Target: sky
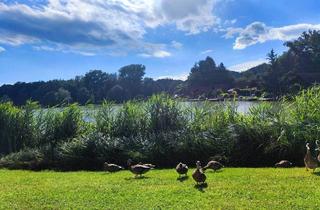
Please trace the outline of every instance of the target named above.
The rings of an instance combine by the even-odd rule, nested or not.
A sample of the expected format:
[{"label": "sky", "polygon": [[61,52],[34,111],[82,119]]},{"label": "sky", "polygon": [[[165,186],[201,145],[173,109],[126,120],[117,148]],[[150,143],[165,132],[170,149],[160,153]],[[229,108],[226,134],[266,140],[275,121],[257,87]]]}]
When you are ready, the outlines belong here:
[{"label": "sky", "polygon": [[236,71],[242,71],[265,62],[266,54],[273,48],[278,55],[287,49],[283,43],[297,38],[305,30],[320,30],[320,0],[314,0],[166,0],[0,0],[0,84],[11,84],[19,82],[45,81],[53,79],[69,79],[79,75],[83,75],[90,70],[97,69],[112,73],[116,72],[123,66],[131,64],[144,64],[146,68],[146,76],[157,79],[162,78],[186,79],[191,68],[196,62],[210,55],[218,63],[223,62],[228,69]]}]

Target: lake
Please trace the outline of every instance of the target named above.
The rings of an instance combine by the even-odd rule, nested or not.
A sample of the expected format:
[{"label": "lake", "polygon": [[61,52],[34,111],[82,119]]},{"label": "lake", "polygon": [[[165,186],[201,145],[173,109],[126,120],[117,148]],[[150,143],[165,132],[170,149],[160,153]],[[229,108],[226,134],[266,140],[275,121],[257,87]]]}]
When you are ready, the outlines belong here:
[{"label": "lake", "polygon": [[[256,106],[263,102],[255,101],[238,101],[236,102],[237,106],[237,111],[240,113],[244,113],[244,114],[249,112],[250,107]],[[87,106],[81,107],[85,114],[83,115],[86,117],[84,117],[86,121],[90,122],[94,121],[93,117],[94,115],[97,111],[100,105],[96,105],[92,106]],[[187,106],[202,106],[200,105],[204,103],[204,101],[196,101],[192,102],[186,101],[184,102],[180,102],[184,105],[183,106],[189,107]],[[114,111],[116,111],[123,105],[119,104],[116,104],[114,108]],[[210,102],[208,103],[213,103],[217,104],[217,103],[222,105],[226,102],[218,101],[213,101],[215,102]]]}]

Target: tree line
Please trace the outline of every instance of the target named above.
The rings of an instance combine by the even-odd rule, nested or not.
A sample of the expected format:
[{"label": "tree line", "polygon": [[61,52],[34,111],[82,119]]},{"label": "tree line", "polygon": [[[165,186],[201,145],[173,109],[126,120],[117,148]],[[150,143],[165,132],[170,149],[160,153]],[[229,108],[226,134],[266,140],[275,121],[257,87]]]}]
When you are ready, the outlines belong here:
[{"label": "tree line", "polygon": [[207,98],[220,96],[231,88],[238,89],[252,88],[256,88],[259,90],[274,98],[285,95],[293,95],[302,89],[309,87],[313,84],[320,81],[320,31],[309,31],[303,33],[298,39],[284,43],[289,49],[279,56],[272,50],[267,55],[268,62],[241,73],[231,71],[227,70],[223,63],[217,65],[213,58],[208,57],[195,63],[191,69],[187,81],[168,79],[163,79],[155,80],[151,78],[145,77],[146,66],[139,64],[134,64],[123,67],[119,69],[118,73],[107,73],[100,70],[93,70],[87,73],[83,76],[78,76],[73,79],[67,80],[53,80],[46,82],[41,81],[29,83],[19,82],[13,85],[4,85],[0,87],[0,101],[11,101],[16,105],[24,105],[27,100],[37,101],[44,106],[52,106],[66,104],[76,102],[82,105],[89,103],[98,104],[105,100],[113,101],[119,103],[133,99],[144,99],[156,94],[163,92],[172,95],[176,95],[184,97],[197,98],[200,96]]}]

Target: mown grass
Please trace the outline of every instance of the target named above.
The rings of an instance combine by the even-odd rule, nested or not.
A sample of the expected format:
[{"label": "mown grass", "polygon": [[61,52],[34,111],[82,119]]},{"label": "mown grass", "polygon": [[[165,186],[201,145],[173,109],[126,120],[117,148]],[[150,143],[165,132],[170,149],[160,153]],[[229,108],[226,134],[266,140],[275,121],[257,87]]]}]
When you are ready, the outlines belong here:
[{"label": "mown grass", "polygon": [[220,172],[206,172],[208,187],[201,189],[197,187],[189,174],[189,179],[182,181],[177,180],[176,170],[154,170],[148,173],[144,179],[134,179],[131,173],[127,171],[111,174],[103,172],[58,172],[46,171],[40,172],[0,170],[0,209],[7,209],[320,209],[320,203],[320,174],[307,172],[302,168],[283,169],[263,168],[226,168]]}]

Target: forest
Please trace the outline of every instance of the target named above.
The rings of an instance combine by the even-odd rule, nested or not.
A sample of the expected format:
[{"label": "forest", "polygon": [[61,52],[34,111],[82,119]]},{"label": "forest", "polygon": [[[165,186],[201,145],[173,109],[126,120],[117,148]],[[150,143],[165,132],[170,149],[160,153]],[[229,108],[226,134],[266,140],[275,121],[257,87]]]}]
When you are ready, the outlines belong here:
[{"label": "forest", "polygon": [[12,101],[14,105],[22,106],[29,100],[38,101],[41,106],[56,106],[74,103],[82,105],[89,104],[100,104],[105,100],[121,103],[133,99],[146,99],[155,94],[164,93],[185,98],[213,98],[226,97],[226,93],[231,89],[237,91],[230,97],[239,96],[247,96],[250,89],[257,90],[255,95],[270,98],[277,99],[283,96],[293,96],[303,89],[307,88],[320,81],[320,31],[309,31],[303,33],[298,39],[283,43],[289,49],[280,55],[277,55],[272,49],[266,56],[269,62],[240,73],[227,70],[223,63],[217,65],[213,58],[208,57],[195,63],[191,69],[187,81],[167,79],[160,79],[156,80],[151,78],[145,77],[146,70],[146,66],[139,64],[134,64],[122,67],[117,73],[110,74],[99,70],[92,70],[82,76],[78,76],[73,79],[67,80],[53,80],[45,82],[43,81],[28,83],[21,82],[11,85],[2,85],[0,88],[0,101],[4,102]]}]

